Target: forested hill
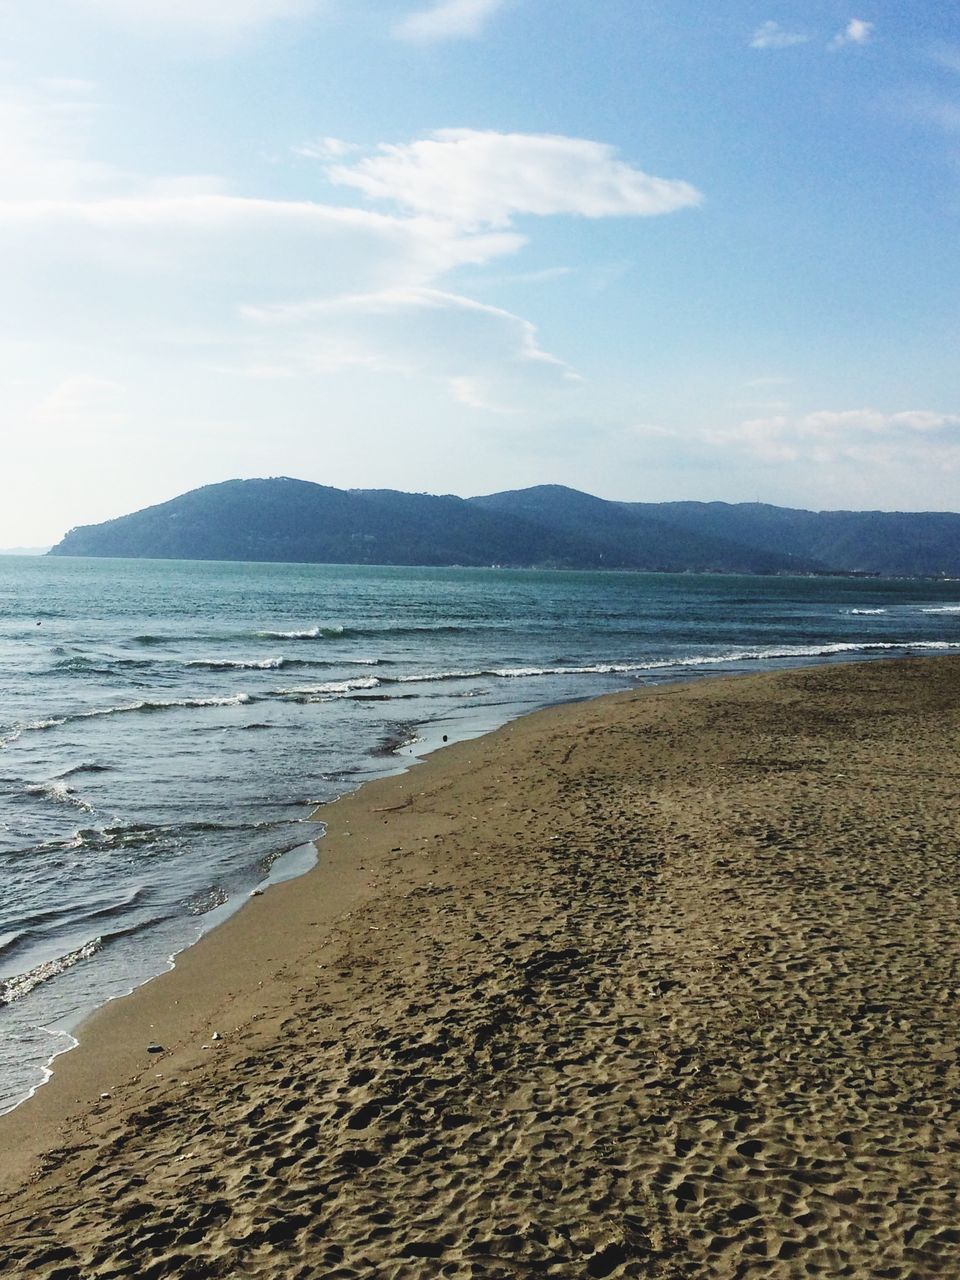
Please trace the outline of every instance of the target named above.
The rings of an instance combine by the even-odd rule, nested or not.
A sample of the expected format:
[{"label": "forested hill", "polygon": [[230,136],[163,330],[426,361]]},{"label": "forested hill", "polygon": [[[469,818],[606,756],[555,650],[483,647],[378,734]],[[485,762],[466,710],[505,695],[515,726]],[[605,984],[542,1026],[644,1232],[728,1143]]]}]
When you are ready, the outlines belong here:
[{"label": "forested hill", "polygon": [[960,515],[949,513],[813,512],[764,505],[684,502],[650,504],[608,501],[561,486],[543,486],[468,499],[384,490],[343,490],[289,478],[226,481],[198,489],[158,505],[101,524],[72,529],[50,555],[245,561],[633,569],[656,571],[787,572],[847,572],[960,576]]}]

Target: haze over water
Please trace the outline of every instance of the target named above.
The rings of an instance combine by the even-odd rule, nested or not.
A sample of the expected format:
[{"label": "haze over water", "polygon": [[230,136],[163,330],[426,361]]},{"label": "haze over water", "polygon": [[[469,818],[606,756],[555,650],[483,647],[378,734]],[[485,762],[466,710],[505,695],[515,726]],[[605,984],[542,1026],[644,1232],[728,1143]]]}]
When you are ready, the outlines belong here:
[{"label": "haze over water", "polygon": [[296,873],[312,862],[313,808],[450,740],[485,731],[535,707],[647,683],[816,662],[960,649],[960,583],[873,580],[33,559],[0,559],[0,1109],[11,1106],[42,1078],[44,1061],[72,1042],[68,1030],[91,1009],[163,970],[170,957],[239,905],[264,877]]}]

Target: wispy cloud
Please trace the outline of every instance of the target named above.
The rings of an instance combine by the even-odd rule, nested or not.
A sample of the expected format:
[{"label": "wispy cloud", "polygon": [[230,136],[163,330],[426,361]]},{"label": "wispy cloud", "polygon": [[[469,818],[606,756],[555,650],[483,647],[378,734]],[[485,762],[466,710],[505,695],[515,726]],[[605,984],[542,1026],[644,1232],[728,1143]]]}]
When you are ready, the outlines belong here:
[{"label": "wispy cloud", "polygon": [[398,38],[415,42],[432,43],[456,39],[475,38],[482,33],[487,23],[504,7],[506,0],[441,0],[429,7],[410,13],[394,26],[394,33]]},{"label": "wispy cloud", "polygon": [[[436,288],[413,287],[315,300],[299,304],[244,308],[246,317],[262,326],[266,341],[273,343],[274,356],[270,367],[284,370],[284,358],[302,373],[331,373],[337,366],[360,365],[412,376],[422,374],[442,381],[453,399],[472,408],[512,413],[512,402],[537,389],[544,391],[580,380],[564,361],[540,347],[536,326],[510,311]],[[331,364],[331,349],[339,353],[335,364]]]},{"label": "wispy cloud", "polygon": [[[521,250],[528,238],[511,224],[520,214],[645,217],[697,204],[702,196],[688,183],[651,177],[619,159],[613,148],[597,142],[550,136],[449,131],[360,154],[336,138],[320,137],[297,149],[356,195],[338,203],[240,195],[214,176],[175,174],[163,179],[99,162],[91,152],[97,103],[90,93],[59,84],[54,92],[34,89],[0,100],[0,257],[6,306],[0,314],[0,335],[65,354],[54,378],[64,387],[43,410],[50,422],[112,422],[110,377],[147,348],[185,386],[193,375],[219,378],[218,393],[244,375],[246,387],[264,381],[364,373],[418,380],[424,394],[479,413],[535,413],[579,383],[573,368],[548,349],[526,317],[447,290],[446,277],[461,267],[484,268]],[[71,381],[80,350],[107,357],[97,371],[103,382]],[[361,193],[388,203],[379,209],[360,207]],[[527,278],[550,280],[568,270],[557,266]]]},{"label": "wispy cloud", "polygon": [[836,50],[853,45],[863,45],[869,43],[873,36],[876,24],[857,18],[851,18],[844,29],[833,37],[828,47],[832,50]]},{"label": "wispy cloud", "polygon": [[801,32],[787,30],[775,21],[771,20],[763,23],[754,33],[750,41],[750,47],[758,50],[783,49],[809,43],[811,36]]},{"label": "wispy cloud", "polygon": [[614,148],[597,142],[554,135],[505,134],[467,130],[442,130],[411,144],[381,146],[376,153],[352,165],[333,166],[327,171],[334,182],[357,188],[371,198],[389,201],[407,209],[448,219],[465,226],[507,225],[516,214],[572,214],[592,218],[611,216],[653,216],[700,204],[703,195],[688,182],[651,176],[618,159]]},{"label": "wispy cloud", "polygon": [[334,137],[324,136],[296,145],[292,149],[293,153],[304,158],[315,159],[323,161],[331,161],[341,159],[360,150],[357,145]]},{"label": "wispy cloud", "polygon": [[732,429],[707,432],[707,442],[723,447],[734,447],[768,463],[814,463],[822,466],[849,463],[893,466],[919,462],[952,470],[960,469],[960,414],[919,409],[893,412],[864,408],[852,410],[823,410],[798,416],[783,413],[744,421]]}]

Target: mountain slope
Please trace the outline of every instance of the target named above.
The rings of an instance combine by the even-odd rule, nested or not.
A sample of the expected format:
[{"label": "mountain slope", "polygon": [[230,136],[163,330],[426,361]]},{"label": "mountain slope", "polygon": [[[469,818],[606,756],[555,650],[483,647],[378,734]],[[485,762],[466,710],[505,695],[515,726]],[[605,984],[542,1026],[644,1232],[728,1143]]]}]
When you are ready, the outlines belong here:
[{"label": "mountain slope", "polygon": [[283,477],[228,481],[194,490],[164,503],[104,523],[71,530],[50,555],[285,562],[420,565],[487,565],[754,573],[852,572],[960,576],[960,515],[952,513],[814,512],[754,504],[679,502],[653,504],[608,501],[562,486],[542,486],[467,499],[383,490],[344,490]]},{"label": "mountain slope", "polygon": [[672,522],[659,518],[657,504],[631,504],[604,500],[564,486],[547,485],[468,499],[473,506],[507,515],[520,516],[563,531],[582,540],[589,539],[618,547],[618,554],[629,563],[643,563],[646,567],[682,570],[721,570],[729,572],[805,572],[826,568],[815,556],[800,557],[786,547],[771,548],[758,541],[743,542],[721,528],[700,530],[680,521]]},{"label": "mountain slope", "polygon": [[752,503],[734,505],[722,503],[673,502],[657,504],[622,504],[636,512],[705,537],[726,536],[746,546],[765,547],[829,565],[834,571],[889,574],[960,576],[960,515],[951,512],[809,511]]},{"label": "mountain slope", "polygon": [[248,561],[398,564],[587,563],[573,539],[515,518],[501,519],[471,508],[460,498],[402,494],[389,491],[346,491],[288,478],[228,481],[189,492],[170,501],[99,525],[71,530],[50,554]]}]

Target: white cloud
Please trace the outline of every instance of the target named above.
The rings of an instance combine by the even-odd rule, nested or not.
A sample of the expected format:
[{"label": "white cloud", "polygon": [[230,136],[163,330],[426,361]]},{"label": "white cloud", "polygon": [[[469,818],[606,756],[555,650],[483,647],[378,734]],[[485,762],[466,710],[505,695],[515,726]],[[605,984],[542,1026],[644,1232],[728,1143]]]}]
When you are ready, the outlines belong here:
[{"label": "white cloud", "polygon": [[262,324],[265,345],[253,367],[261,377],[263,367],[315,376],[359,365],[412,377],[421,374],[441,380],[455,400],[470,407],[510,413],[533,392],[556,390],[580,380],[564,362],[540,347],[535,325],[507,310],[434,288],[414,287],[309,301],[299,304],[244,308],[245,318]]},{"label": "white cloud", "polygon": [[447,129],[410,144],[380,146],[377,153],[351,165],[332,166],[328,172],[333,182],[355,187],[371,198],[390,201],[406,209],[448,218],[464,226],[508,224],[518,214],[573,214],[594,218],[608,216],[653,216],[700,204],[703,195],[688,182],[651,176],[618,159],[614,147],[597,142],[554,135],[506,134],[482,131]]},{"label": "white cloud", "polygon": [[762,461],[770,463],[813,463],[819,465],[893,466],[928,465],[950,470],[960,469],[960,414],[926,410],[911,410],[889,413],[867,408],[852,410],[822,410],[794,417],[784,414],[747,420],[732,429],[707,432],[705,437],[712,445],[737,448]]},{"label": "white cloud", "polygon": [[[443,289],[444,277],[457,268],[486,266],[521,250],[527,239],[509,224],[517,212],[644,215],[699,201],[694,188],[648,177],[618,160],[612,148],[575,139],[453,131],[406,147],[385,147],[355,164],[346,143],[324,137],[309,147],[349,185],[374,188],[395,206],[379,210],[310,200],[268,199],[236,194],[214,175],[179,175],[158,179],[100,163],[90,152],[97,104],[88,92],[60,84],[53,93],[34,90],[0,101],[0,274],[5,286],[0,338],[26,350],[38,418],[65,435],[107,429],[110,376],[150,397],[155,420],[172,412],[156,400],[157,390],[195,404],[202,393],[210,419],[221,417],[230,396],[288,394],[294,401],[296,380],[334,374],[372,384],[364,372],[410,380],[408,399],[444,396],[464,413],[535,415],[579,383],[576,373],[542,345],[535,327],[524,317]],[[101,371],[103,383],[76,382],[76,365]],[[567,271],[561,266],[541,273],[548,280]],[[11,411],[13,392],[7,387],[3,400]]]},{"label": "white cloud", "polygon": [[852,18],[844,29],[831,40],[829,48],[835,50],[852,45],[864,45],[871,40],[875,27],[873,23],[857,18]]},{"label": "white cloud", "polygon": [[[32,311],[41,327],[67,322],[85,308],[91,320],[136,308],[152,329],[187,315],[235,314],[239,302],[284,297],[299,298],[432,283],[456,266],[479,266],[517,251],[526,241],[514,231],[491,229],[472,232],[431,216],[379,212],[307,201],[250,198],[232,195],[218,178],[202,175],[148,178],[96,161],[90,154],[89,136],[98,106],[85,94],[42,92],[35,87],[0,96],[0,261],[7,303],[0,324],[27,325]],[[55,296],[71,305],[50,305]]]},{"label": "white cloud", "polygon": [[326,136],[313,139],[292,148],[293,153],[305,158],[326,161],[330,161],[342,158],[359,150],[358,145],[333,137]]},{"label": "white cloud", "polygon": [[451,39],[474,38],[481,34],[486,23],[504,7],[505,0],[441,0],[431,6],[411,13],[397,23],[394,28],[394,34],[399,38],[415,42],[432,43]]},{"label": "white cloud", "polygon": [[147,25],[155,27],[192,28],[222,33],[241,31],[274,21],[305,16],[318,9],[318,0],[79,0],[88,7],[129,25]]},{"label": "white cloud", "polygon": [[804,44],[809,42],[810,36],[801,32],[790,31],[783,28],[775,21],[770,20],[763,23],[753,34],[750,43],[751,48],[763,50],[772,49],[782,49]]},{"label": "white cloud", "polygon": [[0,316],[0,333],[48,338],[117,340],[122,343],[214,334],[222,341],[237,340],[240,308],[245,303],[296,302],[307,298],[429,286],[459,265],[478,266],[518,250],[524,240],[512,232],[462,233],[448,223],[303,202],[258,200],[213,194],[64,201],[42,200],[0,201],[0,261],[7,305]]}]

